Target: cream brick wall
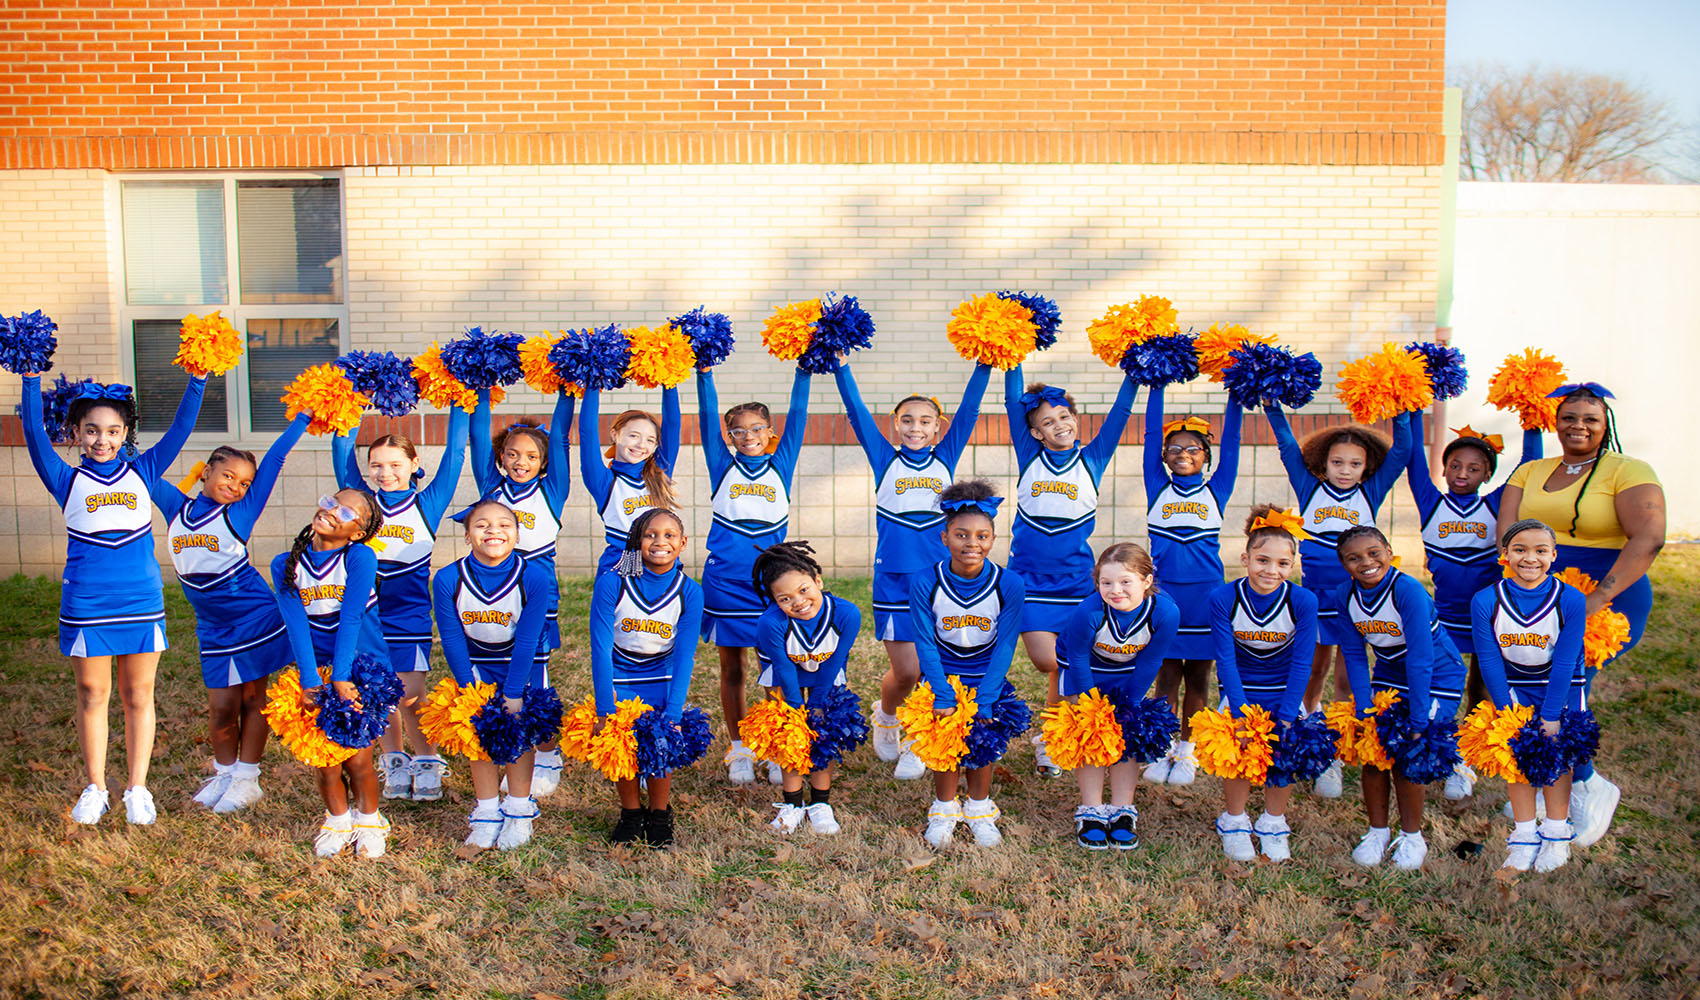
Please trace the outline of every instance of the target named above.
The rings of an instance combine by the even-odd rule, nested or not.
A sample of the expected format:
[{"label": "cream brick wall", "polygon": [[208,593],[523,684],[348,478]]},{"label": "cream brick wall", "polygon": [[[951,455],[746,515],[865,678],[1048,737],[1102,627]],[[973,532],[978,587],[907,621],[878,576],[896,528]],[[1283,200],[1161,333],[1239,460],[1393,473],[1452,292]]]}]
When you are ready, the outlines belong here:
[{"label": "cream brick wall", "polygon": [[[703,303],[732,317],[743,348],[716,373],[722,401],[757,398],[783,406],[790,375],[759,349],[760,322],[778,304],[835,290],[856,294],[878,322],[877,346],[854,360],[864,397],[876,411],[910,391],[926,389],[954,407],[968,370],[943,339],[949,310],[968,295],[1015,286],[1052,295],[1063,311],[1064,343],[1033,360],[1028,376],[1066,384],[1086,410],[1101,410],[1114,396],[1118,375],[1088,354],[1083,329],[1108,305],[1150,292],[1170,297],[1187,327],[1233,320],[1318,354],[1327,369],[1388,339],[1409,340],[1432,333],[1440,179],[1438,168],[1068,165],[724,166],[365,168],[345,172],[350,346],[410,353],[474,324],[526,332],[603,322],[652,323]],[[117,208],[99,171],[0,172],[9,265],[0,275],[0,312],[43,307],[61,323],[61,368],[108,379],[117,374]],[[870,475],[859,448],[819,446],[802,452],[793,535],[813,540],[836,572],[867,573],[873,536]],[[63,560],[64,530],[20,448],[0,448],[0,570],[56,574]],[[261,561],[283,548],[331,480],[322,442],[300,446],[253,542]],[[1138,455],[1127,453],[1107,476],[1096,541],[1144,535]],[[1245,454],[1230,524],[1255,500],[1291,501],[1273,448],[1253,448]],[[581,490],[575,490],[564,521],[562,572],[587,571],[596,550],[574,540],[601,535]],[[692,452],[681,461],[680,490],[694,501],[691,530],[699,544],[709,526],[701,456]],[[971,447],[959,471],[1012,485],[1010,448]],[[1191,385],[1170,392],[1171,411],[1219,411],[1222,395]],[[501,411],[546,414],[548,403],[522,386]],[[1400,534],[1415,533],[1402,492],[1382,516]],[[616,392],[602,411],[657,404],[654,393]],[[836,390],[823,378],[814,392],[815,413],[839,411]],[[984,420],[1002,420],[1001,387],[993,379]],[[17,401],[16,382],[0,380],[0,404]],[[186,453],[190,461],[221,441],[196,439]],[[453,542],[439,547],[439,562],[460,553]],[[684,410],[695,411],[694,388],[685,386]],[[473,496],[468,474],[458,499]]]}]

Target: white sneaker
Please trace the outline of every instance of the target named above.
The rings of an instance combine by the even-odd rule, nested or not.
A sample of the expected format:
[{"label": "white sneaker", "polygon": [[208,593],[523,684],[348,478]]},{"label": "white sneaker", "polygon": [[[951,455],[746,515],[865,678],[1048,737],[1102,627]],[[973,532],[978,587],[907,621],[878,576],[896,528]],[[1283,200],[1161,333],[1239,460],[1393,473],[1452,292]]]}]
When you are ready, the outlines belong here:
[{"label": "white sneaker", "polygon": [[928,811],[928,824],[923,836],[927,844],[936,849],[942,849],[950,843],[956,825],[963,820],[963,812],[960,801],[954,799],[949,802],[935,801]]},{"label": "white sneaker", "polygon": [[81,793],[71,812],[72,821],[80,824],[91,825],[97,823],[101,817],[109,809],[109,792],[91,783]]},{"label": "white sneaker", "polygon": [[124,791],[123,800],[125,805],[127,822],[133,825],[153,825],[157,818],[157,809],[151,792],[144,786],[132,786]]},{"label": "white sneaker", "polygon": [[962,811],[964,820],[973,834],[977,845],[984,847],[995,847],[1003,844],[1003,837],[996,824],[1001,812],[991,799],[980,801],[970,799],[963,807]]},{"label": "white sneaker", "polygon": [[874,727],[872,740],[874,752],[879,760],[890,762],[897,761],[902,751],[901,726],[895,716],[888,715],[876,704],[873,714]]},{"label": "white sneaker", "polygon": [[1166,778],[1166,783],[1171,786],[1185,786],[1195,782],[1197,765],[1190,749],[1185,749],[1191,745],[1177,744],[1176,757],[1171,761],[1171,765]]},{"label": "white sneaker", "polygon": [[806,811],[809,824],[815,833],[825,835],[835,835],[841,832],[841,827],[835,817],[833,809],[829,802],[817,802],[806,806]]},{"label": "white sneaker", "polygon": [[766,761],[767,778],[771,785],[779,786],[783,784],[783,769],[777,764],[771,761]]},{"label": "white sneaker", "polygon": [[1252,828],[1257,837],[1262,854],[1271,862],[1284,862],[1290,860],[1290,826],[1283,816],[1275,816],[1262,814]]},{"label": "white sneaker", "polygon": [[503,803],[501,811],[502,821],[496,843],[497,848],[504,851],[522,847],[532,839],[535,821],[540,813],[533,799],[529,798],[522,800],[510,796]]},{"label": "white sneaker", "polygon": [[1620,788],[1597,772],[1586,781],[1574,783],[1572,788],[1570,818],[1575,830],[1573,846],[1579,848],[1591,846],[1603,837],[1610,825],[1621,796]]},{"label": "white sneaker", "polygon": [[1049,756],[1042,733],[1031,740],[1034,746],[1036,771],[1041,777],[1057,777],[1063,773],[1062,769],[1055,764]]},{"label": "white sneaker", "polygon": [[195,803],[209,809],[213,808],[222,798],[233,779],[233,774],[228,771],[220,771],[204,779],[200,788],[192,798]]},{"label": "white sneaker", "polygon": [[417,801],[437,801],[443,797],[443,778],[447,770],[445,762],[439,757],[422,757],[414,758],[411,765],[412,775],[412,800]]},{"label": "white sneaker", "polygon": [[894,778],[901,780],[916,780],[927,774],[927,766],[909,749],[909,745],[905,742],[893,773]]},{"label": "white sneaker", "polygon": [[734,743],[723,758],[728,766],[728,778],[734,785],[748,785],[755,781],[753,754],[741,743]]},{"label": "white sneaker", "polygon": [[1379,865],[1385,857],[1391,836],[1389,828],[1371,828],[1361,839],[1350,855],[1356,864],[1367,867],[1373,867]]},{"label": "white sneaker", "polygon": [[799,827],[807,816],[807,810],[802,806],[782,802],[776,804],[777,813],[774,819],[769,824],[770,829],[782,835],[790,835]]},{"label": "white sneaker", "polygon": [[1396,868],[1407,871],[1420,870],[1425,860],[1428,849],[1421,831],[1412,833],[1402,833],[1393,841],[1393,862]]},{"label": "white sneaker", "polygon": [[1572,842],[1575,838],[1573,827],[1566,821],[1563,831],[1551,831],[1544,829],[1539,831],[1540,843],[1538,854],[1533,862],[1535,870],[1543,873],[1552,871],[1564,866],[1570,859]]},{"label": "white sneaker", "polygon": [[1323,773],[1316,778],[1313,784],[1313,793],[1322,798],[1339,798],[1343,793],[1343,763],[1336,759]]},{"label": "white sneaker", "polygon": [[466,846],[487,850],[494,848],[503,827],[503,817],[498,802],[493,804],[476,806],[469,815],[470,832],[464,842]]},{"label": "white sneaker", "polygon": [[214,812],[220,814],[229,814],[250,806],[259,801],[264,796],[257,777],[238,777],[232,776],[227,789],[213,807]]},{"label": "white sneaker", "polygon": [[1536,833],[1530,840],[1518,840],[1518,835],[1515,830],[1507,839],[1507,856],[1501,868],[1525,873],[1531,869],[1542,846],[1542,842]]},{"label": "white sneaker", "polygon": [[387,836],[391,828],[391,823],[379,812],[371,822],[355,824],[353,834],[356,856],[374,859],[382,857],[387,851]]},{"label": "white sneaker", "polygon": [[384,778],[382,793],[383,799],[402,800],[410,800],[413,796],[413,772],[411,756],[403,752],[387,752],[380,755],[379,768]]},{"label": "white sneaker", "polygon": [[562,777],[564,764],[561,752],[558,749],[554,751],[538,751],[534,760],[530,798],[534,800],[549,797],[558,789]]},{"label": "white sneaker", "polygon": [[315,854],[321,858],[333,858],[354,840],[355,834],[351,816],[333,817],[327,813],[314,842]]},{"label": "white sneaker", "polygon": [[1255,860],[1257,852],[1252,839],[1253,825],[1249,817],[1242,815],[1235,819],[1225,812],[1218,817],[1215,825],[1222,842],[1224,853],[1232,860],[1239,862],[1249,862]]},{"label": "white sneaker", "polygon": [[1477,773],[1467,765],[1461,762],[1454,766],[1453,770],[1445,780],[1443,791],[1445,798],[1452,800],[1459,800],[1470,797],[1473,793],[1474,784],[1477,779]]},{"label": "white sneaker", "polygon": [[1142,773],[1144,779],[1155,784],[1167,784],[1169,774],[1174,764],[1174,756],[1175,744],[1172,740],[1169,748],[1163,757],[1146,766]]}]

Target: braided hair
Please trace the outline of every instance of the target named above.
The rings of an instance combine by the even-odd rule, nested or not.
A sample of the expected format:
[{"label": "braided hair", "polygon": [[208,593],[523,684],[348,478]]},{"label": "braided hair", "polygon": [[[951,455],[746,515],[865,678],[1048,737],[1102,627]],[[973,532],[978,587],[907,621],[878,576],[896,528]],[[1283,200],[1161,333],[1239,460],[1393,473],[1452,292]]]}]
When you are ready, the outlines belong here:
[{"label": "braided hair", "polygon": [[1621,453],[1622,447],[1617,432],[1613,412],[1608,400],[1585,387],[1578,387],[1561,398],[1557,408],[1561,410],[1574,399],[1593,400],[1602,407],[1605,417],[1605,433],[1586,474],[1577,492],[1573,507],[1573,513],[1567,533],[1574,537],[1580,514],[1580,505],[1587,488],[1598,469],[1600,461],[1609,450]]},{"label": "braided hair", "polygon": [[772,586],[788,572],[799,572],[816,579],[821,577],[821,567],[815,559],[813,547],[806,541],[798,540],[777,543],[765,549],[757,556],[752,569],[752,582],[755,589],[765,602],[770,602]]},{"label": "braided hair", "polygon": [[110,408],[117,412],[125,429],[124,443],[121,452],[126,457],[136,455],[139,450],[137,437],[138,415],[134,398],[118,399],[103,397],[80,397],[70,402],[66,417],[66,427],[72,432],[72,439],[76,440],[76,431],[91,410],[101,407]]},{"label": "braided hair", "polygon": [[[283,568],[283,578],[290,589],[298,589],[297,569],[304,553],[310,548],[313,537],[311,520],[295,537]],[[358,487],[349,487],[337,492],[352,492],[359,495],[366,507],[367,513],[365,521],[361,526],[362,535],[358,542],[373,538],[383,523],[383,513],[373,493]]]},{"label": "braided hair", "polygon": [[1375,524],[1364,524],[1351,527],[1342,532],[1336,544],[1336,552],[1338,558],[1348,543],[1362,537],[1372,537],[1376,539],[1391,552],[1391,544],[1385,534]]},{"label": "braided hair", "polygon": [[681,517],[669,507],[651,507],[635,519],[628,533],[622,554],[616,562],[613,571],[621,577],[632,578],[639,576],[645,570],[641,551],[643,535],[652,521],[660,517],[667,517],[673,519],[683,535],[684,527]]}]

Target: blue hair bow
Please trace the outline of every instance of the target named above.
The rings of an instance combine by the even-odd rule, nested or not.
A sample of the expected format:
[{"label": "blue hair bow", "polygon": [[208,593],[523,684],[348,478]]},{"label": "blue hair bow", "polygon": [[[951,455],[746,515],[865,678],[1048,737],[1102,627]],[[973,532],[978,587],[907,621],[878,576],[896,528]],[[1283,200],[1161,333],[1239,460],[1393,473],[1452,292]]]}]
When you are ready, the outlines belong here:
[{"label": "blue hair bow", "polygon": [[79,391],[77,398],[82,399],[108,399],[118,401],[131,401],[134,392],[130,386],[117,383],[107,385],[91,382],[83,385]]},{"label": "blue hair bow", "polygon": [[1547,394],[1547,398],[1562,398],[1584,389],[1597,397],[1608,399],[1615,399],[1614,394],[1599,383],[1590,381],[1589,382],[1569,383],[1560,386]]},{"label": "blue hair bow", "polygon": [[978,511],[994,519],[998,508],[1005,498],[993,496],[982,500],[964,499],[940,500],[940,509],[947,514],[969,511]]},{"label": "blue hair bow", "polygon": [[1042,404],[1049,404],[1053,406],[1068,406],[1067,394],[1061,388],[1050,385],[1045,385],[1037,392],[1024,392],[1019,399],[1024,412],[1030,413]]}]

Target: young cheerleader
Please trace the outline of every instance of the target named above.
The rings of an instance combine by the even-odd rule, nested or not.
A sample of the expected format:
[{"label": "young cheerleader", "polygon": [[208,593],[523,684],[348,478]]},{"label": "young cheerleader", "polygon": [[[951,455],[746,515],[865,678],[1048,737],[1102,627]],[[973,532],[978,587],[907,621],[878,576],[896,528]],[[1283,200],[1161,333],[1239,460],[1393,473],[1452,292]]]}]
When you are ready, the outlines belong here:
[{"label": "young cheerleader", "polygon": [[1212,444],[1208,424],[1195,416],[1164,422],[1163,389],[1155,388],[1148,395],[1144,444],[1144,479],[1148,503],[1147,518],[1151,555],[1166,593],[1174,600],[1182,616],[1174,643],[1156,681],[1156,694],[1179,710],[1180,728],[1177,742],[1168,755],[1146,768],[1143,776],[1157,784],[1189,785],[1197,776],[1189,719],[1208,702],[1210,660],[1215,656],[1211,633],[1210,596],[1224,579],[1219,540],[1224,511],[1236,483],[1243,409],[1230,402],[1224,413],[1219,463],[1212,467]]},{"label": "young cheerleader", "polygon": [[[1090,537],[1095,523],[1099,486],[1131,413],[1138,386],[1126,376],[1094,439],[1083,446],[1078,438],[1078,412],[1072,397],[1060,388],[1040,383],[1025,386],[1020,364],[1006,373],[1006,404],[1011,438],[1020,468],[1009,564],[1027,586],[1021,622],[1022,639],[1032,664],[1047,678],[1047,706],[1059,701],[1059,651],[1056,639],[1066,626],[1072,611],[1092,589]],[[1040,775],[1053,777],[1061,773],[1048,756],[1042,734],[1034,738],[1036,768]]]},{"label": "young cheerleader", "polygon": [[[756,648],[761,670],[759,683],[770,690],[778,689],[790,706],[813,707],[827,691],[848,686],[846,663],[861,624],[861,613],[853,603],[837,598],[823,588],[820,568],[808,543],[799,541],[774,544],[759,554],[752,569],[754,583],[772,602],[756,623]],[[779,833],[790,834],[806,819],[817,834],[836,834],[841,830],[830,803],[831,767],[808,773],[810,802],[804,809],[803,774],[786,771],[783,775],[783,802],[770,826]]]},{"label": "young cheerleader", "polygon": [[872,597],[876,635],[884,644],[891,666],[881,680],[880,700],[873,713],[875,754],[883,761],[896,761],[894,776],[905,781],[921,778],[928,769],[901,742],[901,728],[894,713],[919,682],[920,673],[909,601],[911,584],[946,555],[936,533],[944,519],[938,508],[939,495],[954,481],[954,470],[972,434],[991,369],[985,364],[977,365],[966,386],[956,418],[946,431],[944,414],[936,398],[920,395],[906,396],[894,408],[890,426],[898,447],[890,444],[862,401],[848,364],[841,364],[835,376],[846,414],[875,475],[876,535]]},{"label": "young cheerleader", "polygon": [[[521,527],[514,511],[497,501],[486,499],[473,504],[464,520],[470,554],[437,572],[432,581],[433,606],[446,659],[457,683],[463,688],[482,683],[495,684],[508,713],[518,716],[528,687],[545,687],[549,651],[543,640],[546,612],[557,592],[553,576],[540,561],[528,561],[515,550]],[[506,767],[484,760],[469,763],[476,802],[469,816],[468,847],[510,849],[529,843],[538,811],[531,792],[534,752],[527,752]],[[507,779],[507,798],[498,800],[500,782]]]},{"label": "young cheerleader", "polygon": [[[1300,543],[1303,569],[1300,583],[1318,598],[1318,637],[1304,703],[1306,711],[1316,711],[1324,696],[1323,688],[1330,666],[1334,665],[1334,697],[1345,698],[1348,690],[1337,648],[1352,640],[1350,623],[1338,620],[1333,594],[1347,579],[1336,554],[1340,534],[1354,526],[1373,526],[1380,507],[1404,467],[1411,444],[1409,425],[1395,420],[1391,450],[1383,434],[1362,425],[1350,424],[1318,430],[1299,443],[1279,405],[1265,407],[1289,481],[1298,498],[1307,538]],[[1343,789],[1341,765],[1337,762],[1315,780],[1315,793],[1324,798],[1339,798]]]},{"label": "young cheerleader", "polygon": [[249,559],[248,540],[292,449],[306,429],[311,413],[303,412],[296,417],[257,464],[253,453],[229,447],[216,448],[197,474],[200,488],[192,497],[182,488],[157,480],[152,490],[167,524],[168,546],[180,584],[195,614],[202,673],[209,700],[209,735],[216,772],[205,781],[193,801],[218,813],[231,813],[260,800],[260,762],[269,731],[263,712],[268,677],[294,659],[274,592]]},{"label": "young cheerleader", "polygon": [[[1442,450],[1443,476],[1448,491],[1437,491],[1429,472],[1422,413],[1414,410],[1400,418],[1408,423],[1412,443],[1406,477],[1421,520],[1426,570],[1431,574],[1440,623],[1468,665],[1467,704],[1476,705],[1484,696],[1472,638],[1471,603],[1474,596],[1501,577],[1494,539],[1504,485],[1482,495],[1479,490],[1495,475],[1502,446],[1498,435],[1480,435],[1467,426]],[[1443,786],[1448,799],[1461,799],[1472,793],[1475,772],[1460,762]],[[1541,431],[1527,428],[1524,432],[1520,464],[1542,457]]]},{"label": "young cheerleader", "polygon": [[128,387],[87,384],[70,406],[67,423],[83,459],[74,467],[57,454],[44,428],[39,374],[22,376],[21,419],[34,470],[64,513],[68,538],[59,620],[61,654],[72,659],[78,693],[77,728],[89,781],[70,813],[73,823],[95,824],[110,805],[105,770],[108,733],[108,710],[114,664],[124,711],[128,780],[123,797],[129,823],[152,824],[158,813],[146,783],[155,732],[154,682],[160,654],[166,647],[163,582],[154,553],[149,487],[174,460],[197,421],[206,377],[191,377],[171,426],[152,449],[135,454],[136,409]]},{"label": "young cheerleader", "polygon": [[[392,666],[403,685],[404,697],[395,710],[397,715],[381,740],[384,799],[440,800],[445,762],[420,729],[417,710],[426,690],[432,634],[429,576],[436,530],[454,495],[460,477],[468,435],[468,415],[459,407],[451,407],[446,443],[439,470],[423,490],[416,483],[424,476],[413,441],[399,434],[382,435],[367,448],[367,471],[384,521],[378,536],[378,607]],[[333,465],[340,488],[368,489],[355,454],[359,428],[332,438]],[[403,733],[416,751],[412,757],[403,751]]]},{"label": "young cheerleader", "polygon": [[[1067,661],[1062,680],[1062,694],[1072,700],[1094,688],[1120,705],[1139,705],[1156,677],[1175,637],[1180,614],[1171,598],[1158,591],[1152,558],[1142,547],[1129,543],[1116,543],[1101,551],[1093,572],[1098,591],[1082,599],[1071,613],[1064,639]],[[1138,814],[1133,802],[1141,766],[1131,753],[1109,767],[1082,766],[1076,770],[1082,804],[1075,811],[1077,842],[1090,849],[1134,849],[1140,845],[1136,830]],[[1102,805],[1107,770],[1112,804]]]},{"label": "young cheerleader", "polygon": [[[1017,697],[1006,679],[1021,621],[1025,590],[1021,577],[989,561],[995,538],[995,513],[1002,500],[987,482],[976,480],[950,485],[938,495],[943,524],[941,537],[948,556],[926,572],[914,574],[909,591],[910,619],[920,671],[933,691],[934,715],[942,717],[956,707],[956,695],[948,679],[953,676],[974,693],[980,708],[976,720],[992,715],[995,704]],[[948,845],[958,822],[966,822],[980,846],[997,846],[1003,839],[996,822],[1000,814],[990,795],[995,760],[971,767],[965,760],[963,770],[933,771],[935,800],[929,809],[924,839],[935,849]],[[959,782],[965,773],[968,795],[966,805],[958,799]]]},{"label": "young cheerleader", "polygon": [[677,507],[670,472],[676,467],[680,442],[680,412],[677,388],[664,388],[662,416],[635,409],[622,412],[612,422],[612,439],[606,453],[599,451],[599,391],[587,389],[579,416],[579,441],[581,476],[600,514],[607,544],[598,561],[597,576],[607,573],[624,552],[630,528],[641,513],[651,508],[670,509]]},{"label": "young cheerleader", "polygon": [[[1535,708],[1544,736],[1557,736],[1563,710],[1585,710],[1583,640],[1586,629],[1585,597],[1580,592],[1549,575],[1558,551],[1553,529],[1538,520],[1526,519],[1513,523],[1500,540],[1500,548],[1511,576],[1481,590],[1472,600],[1471,619],[1482,679],[1499,710],[1522,704]],[[1527,783],[1511,783],[1508,788],[1515,826],[1507,842],[1505,869],[1551,871],[1567,863],[1574,834],[1569,818],[1571,775],[1567,772],[1541,789],[1547,815],[1537,831],[1535,790]]]},{"label": "young cheerleader", "polygon": [[775,435],[768,406],[757,402],[740,404],[727,411],[722,419],[729,446],[721,441],[713,420],[719,404],[711,370],[703,369],[697,375],[698,403],[703,447],[710,477],[713,513],[701,579],[704,596],[703,641],[718,647],[720,670],[720,699],[731,745],[725,758],[733,784],[748,784],[754,780],[753,758],[741,740],[739,726],[746,712],[745,650],[756,644],[756,623],[764,611],[765,597],[752,588],[752,569],[758,552],[784,540],[788,527],[791,486],[806,427],[810,382],[808,372],[795,372],[784,435]]},{"label": "young cheerleader", "polygon": [[[670,509],[657,507],[645,511],[634,520],[616,565],[595,579],[590,619],[591,671],[599,729],[616,710],[618,701],[637,697],[654,710],[664,712],[675,726],[680,722],[685,706],[701,624],[702,598],[700,586],[683,571],[678,560],[688,541],[681,518]],[[642,786],[636,777],[616,782],[622,814],[609,839],[615,843],[642,842],[664,848],[675,841],[669,776],[649,778]]]},{"label": "young cheerleader", "polygon": [[[1216,586],[1209,595],[1209,617],[1223,708],[1240,715],[1250,703],[1268,710],[1277,722],[1277,735],[1287,730],[1300,715],[1316,637],[1317,599],[1312,592],[1287,582],[1297,562],[1302,530],[1298,516],[1263,503],[1253,508],[1246,522],[1246,544],[1240,558],[1246,577]],[[1269,785],[1265,788],[1263,813],[1253,825],[1245,811],[1251,793],[1249,779],[1224,779],[1225,810],[1216,823],[1226,854],[1235,861],[1251,861],[1257,856],[1251,842],[1254,833],[1265,856],[1274,862],[1290,859],[1286,807],[1291,800],[1292,785]]]},{"label": "young cheerleader", "polygon": [[[339,696],[359,706],[359,692],[352,681],[353,659],[362,653],[387,664],[390,660],[377,605],[377,554],[364,542],[374,537],[383,523],[377,497],[363,490],[344,488],[333,496],[322,497],[312,521],[298,533],[290,550],[275,557],[271,565],[273,583],[301,679],[303,706],[314,704],[322,678],[320,668],[329,667],[328,681]],[[385,854],[390,823],[379,811],[380,791],[371,748],[363,748],[339,765],[317,768],[317,782],[327,813],[314,842],[318,857],[334,857],[352,842],[357,855],[374,859]],[[354,795],[354,814],[349,813],[349,789]]]},{"label": "young cheerleader", "polygon": [[[1408,703],[1409,718],[1416,722],[1456,716],[1465,675],[1462,660],[1438,621],[1433,599],[1418,581],[1395,568],[1390,545],[1379,529],[1366,523],[1341,532],[1337,557],[1350,578],[1332,596],[1337,619],[1356,636],[1341,643],[1352,693],[1360,719],[1370,713],[1374,692],[1391,690]],[[1388,801],[1390,786],[1396,795],[1401,831],[1394,843],[1393,863],[1402,870],[1420,869],[1428,851],[1421,829],[1425,786],[1406,780],[1401,774],[1365,764],[1361,780],[1369,829],[1352,853],[1353,861],[1366,867],[1380,864],[1389,846]],[[1373,676],[1365,644],[1375,649]]]}]

